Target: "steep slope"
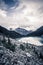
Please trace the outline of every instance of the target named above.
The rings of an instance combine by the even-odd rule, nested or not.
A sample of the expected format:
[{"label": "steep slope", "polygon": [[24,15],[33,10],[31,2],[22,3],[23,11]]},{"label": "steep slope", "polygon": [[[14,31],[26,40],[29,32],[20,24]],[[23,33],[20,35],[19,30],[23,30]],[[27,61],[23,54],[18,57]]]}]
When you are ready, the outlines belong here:
[{"label": "steep slope", "polygon": [[6,35],[10,34],[9,33],[9,30],[8,30],[5,28],[1,26],[0,27],[0,33],[2,33]]},{"label": "steep slope", "polygon": [[[11,49],[14,49],[14,46],[12,46],[12,44],[9,45],[8,43],[5,42],[2,42],[2,40],[0,41],[0,65],[43,65],[43,54],[42,51],[43,51],[43,46],[39,47],[39,46],[34,46],[35,45],[29,44],[29,43],[22,43],[20,44],[19,42],[15,42],[16,46],[15,46],[15,51],[12,51]],[[19,43],[19,46],[18,43]],[[8,44],[8,46],[7,45]],[[9,46],[9,47],[8,47]],[[24,49],[24,50],[23,50]]]},{"label": "steep slope", "polygon": [[1,33],[12,38],[17,38],[22,37],[22,35],[14,31],[7,30],[7,29],[1,26],[0,27],[0,33]]},{"label": "steep slope", "polygon": [[43,35],[43,26],[42,26],[35,31],[27,35],[28,36],[39,36]]}]

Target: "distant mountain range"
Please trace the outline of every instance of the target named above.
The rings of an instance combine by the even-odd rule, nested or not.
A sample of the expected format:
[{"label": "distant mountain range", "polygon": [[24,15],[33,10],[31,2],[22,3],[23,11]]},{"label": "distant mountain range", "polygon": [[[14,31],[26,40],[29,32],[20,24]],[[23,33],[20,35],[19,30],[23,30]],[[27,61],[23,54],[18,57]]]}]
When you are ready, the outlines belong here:
[{"label": "distant mountain range", "polygon": [[15,31],[20,34],[22,35],[26,35],[32,33],[32,30],[28,31],[26,29],[20,28],[16,28]]},{"label": "distant mountain range", "polygon": [[42,26],[35,31],[28,31],[24,29],[20,28],[17,28],[13,31],[8,30],[5,28],[1,26],[0,27],[0,33],[1,33],[12,38],[18,38],[31,36],[39,36],[43,35],[43,26]]}]

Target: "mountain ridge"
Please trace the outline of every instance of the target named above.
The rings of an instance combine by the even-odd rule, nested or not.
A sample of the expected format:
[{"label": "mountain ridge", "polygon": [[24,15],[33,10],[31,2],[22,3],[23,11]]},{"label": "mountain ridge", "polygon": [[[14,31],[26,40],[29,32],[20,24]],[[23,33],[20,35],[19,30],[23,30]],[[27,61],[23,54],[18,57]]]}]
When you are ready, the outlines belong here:
[{"label": "mountain ridge", "polygon": [[43,35],[43,26],[42,26],[33,32],[27,35],[28,36],[39,36]]},{"label": "mountain ridge", "polygon": [[[1,26],[0,26],[0,33],[4,34],[5,35],[11,37],[11,38],[21,38],[21,37],[29,37],[29,36],[40,36],[43,35],[43,26],[42,26],[35,31],[33,31],[34,32],[28,33],[27,35],[23,35],[15,31],[15,30],[13,30],[11,31]],[[26,31],[25,34],[27,31],[25,30]],[[23,29],[24,30],[24,29]]]},{"label": "mountain ridge", "polygon": [[29,31],[23,28],[16,28],[15,31],[22,35],[26,35],[32,32],[32,30]]},{"label": "mountain ridge", "polygon": [[0,33],[1,33],[12,38],[15,38],[22,37],[22,35],[14,31],[11,31],[1,26],[0,27]]}]

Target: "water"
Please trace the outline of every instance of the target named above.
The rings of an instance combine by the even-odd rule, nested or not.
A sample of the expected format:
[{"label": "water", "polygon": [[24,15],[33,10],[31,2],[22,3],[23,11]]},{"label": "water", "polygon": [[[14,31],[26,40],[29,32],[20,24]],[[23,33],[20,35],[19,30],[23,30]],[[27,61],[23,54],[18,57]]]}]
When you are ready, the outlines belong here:
[{"label": "water", "polygon": [[39,37],[26,37],[18,39],[19,43],[20,42],[30,43],[38,46],[40,45],[43,45],[43,38]]}]

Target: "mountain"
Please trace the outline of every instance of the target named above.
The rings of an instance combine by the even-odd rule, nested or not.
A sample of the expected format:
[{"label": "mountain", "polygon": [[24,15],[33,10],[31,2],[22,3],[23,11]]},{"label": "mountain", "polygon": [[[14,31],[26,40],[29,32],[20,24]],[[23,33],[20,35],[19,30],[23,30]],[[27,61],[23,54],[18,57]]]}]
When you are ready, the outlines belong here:
[{"label": "mountain", "polygon": [[25,30],[26,29],[18,28],[14,30],[16,31],[12,31],[8,30],[5,28],[1,26],[0,27],[0,33],[1,33],[12,38],[18,38],[31,36],[42,36],[43,34],[43,26],[39,28],[35,31],[34,32]]},{"label": "mountain", "polygon": [[43,35],[43,26],[42,26],[35,31],[27,35],[28,36],[39,36]]},{"label": "mountain", "polygon": [[7,43],[9,42],[5,43],[7,42],[2,42],[2,40],[0,40],[0,65],[43,65],[43,46],[37,46],[30,43],[27,43],[19,42],[19,46],[18,43],[18,41],[12,40],[15,41],[14,46],[12,42],[11,41],[12,44]]},{"label": "mountain", "polygon": [[0,27],[0,33],[1,33],[12,38],[17,38],[22,37],[22,35],[14,31],[7,30],[7,29],[1,26]]},{"label": "mountain", "polygon": [[17,28],[14,30],[18,33],[22,35],[26,35],[31,33],[33,31],[29,30],[31,31],[28,31],[22,28]]}]

